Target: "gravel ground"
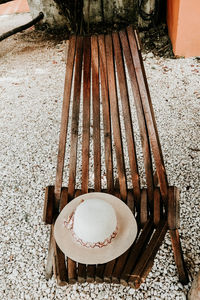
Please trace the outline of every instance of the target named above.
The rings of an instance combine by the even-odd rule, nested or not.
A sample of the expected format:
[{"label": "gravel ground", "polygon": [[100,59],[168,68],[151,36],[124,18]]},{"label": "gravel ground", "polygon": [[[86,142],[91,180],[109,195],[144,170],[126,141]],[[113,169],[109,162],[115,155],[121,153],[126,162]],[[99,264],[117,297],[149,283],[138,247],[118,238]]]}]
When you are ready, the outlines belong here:
[{"label": "gravel ground", "polygon": [[[44,275],[45,262],[47,255],[49,228],[42,223],[42,215],[44,196],[44,187],[50,184],[54,184],[55,179],[57,150],[63,91],[65,64],[65,42],[45,39],[42,34],[35,34],[32,28],[24,33],[20,33],[1,42],[0,47],[0,142],[0,171],[1,175],[0,192],[1,199],[0,236],[1,245],[0,250],[0,299],[5,300],[31,299],[35,300],[40,299],[139,299],[185,299],[191,284],[192,279],[199,269],[200,261],[199,236],[200,209],[199,205],[200,191],[199,187],[200,171],[200,150],[199,139],[200,122],[199,113],[200,89],[199,62],[197,58],[179,59],[165,59],[161,57],[156,57],[151,53],[143,54],[146,71],[155,112],[165,161],[170,183],[178,186],[181,190],[181,228],[180,233],[182,244],[190,279],[190,283],[183,287],[178,281],[176,268],[173,257],[170,239],[167,235],[163,244],[157,254],[153,268],[144,284],[137,290],[119,285],[99,284],[87,284],[61,287],[57,287],[54,278],[46,281]],[[12,15],[7,21],[15,22]],[[5,21],[5,17],[0,22]]]}]

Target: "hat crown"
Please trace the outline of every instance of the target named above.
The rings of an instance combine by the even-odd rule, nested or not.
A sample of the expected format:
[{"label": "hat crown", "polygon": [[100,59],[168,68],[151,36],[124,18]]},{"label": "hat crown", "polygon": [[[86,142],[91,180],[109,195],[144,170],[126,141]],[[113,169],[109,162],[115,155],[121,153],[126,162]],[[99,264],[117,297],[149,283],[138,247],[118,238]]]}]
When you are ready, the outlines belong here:
[{"label": "hat crown", "polygon": [[84,242],[92,243],[96,243],[103,242],[113,234],[116,229],[117,225],[117,219],[115,211],[112,206],[112,205],[107,202],[106,201],[94,198],[95,199],[88,199],[79,204],[76,209],[74,215],[74,221],[73,230],[76,236]]}]

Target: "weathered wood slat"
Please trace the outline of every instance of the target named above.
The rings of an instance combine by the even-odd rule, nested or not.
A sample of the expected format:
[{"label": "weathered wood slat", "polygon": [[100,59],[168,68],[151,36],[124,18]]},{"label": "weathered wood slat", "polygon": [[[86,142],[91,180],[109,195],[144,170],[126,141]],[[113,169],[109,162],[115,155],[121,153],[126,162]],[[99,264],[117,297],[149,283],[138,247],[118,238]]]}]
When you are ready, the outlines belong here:
[{"label": "weathered wood slat", "polygon": [[129,44],[126,33],[125,31],[120,31],[119,35],[120,37],[122,47],[130,79],[131,83],[131,85],[134,97],[135,105],[137,113],[138,121],[140,132],[141,138],[145,169],[147,186],[148,199],[151,204],[153,203],[153,192],[154,188],[153,177],[153,172],[151,156],[149,140],[144,115],[143,109],[140,96],[140,93],[137,80],[130,49]]},{"label": "weathered wood slat", "polygon": [[95,281],[98,283],[102,283],[103,281],[103,275],[105,267],[105,264],[98,264],[96,267]]},{"label": "weathered wood slat", "polygon": [[140,206],[140,223],[142,227],[144,226],[148,219],[148,208],[147,195],[147,191],[146,189],[142,189],[141,193]]},{"label": "weathered wood slat", "polygon": [[106,59],[105,46],[104,35],[100,35],[99,37],[98,35],[99,57],[100,76],[101,80],[101,95],[102,99],[103,115],[104,133],[105,155],[105,159],[107,183],[107,191],[108,193],[112,193],[114,189],[113,170],[112,151],[111,130],[110,108],[109,103],[108,87],[107,76],[107,70]]},{"label": "weathered wood slat", "polygon": [[86,281],[90,283],[94,282],[95,280],[96,265],[87,265],[87,274]]},{"label": "weathered wood slat", "polygon": [[[112,282],[115,283],[119,283],[120,276],[123,269],[127,260],[127,258],[131,250],[132,249],[128,249],[127,251],[118,258],[117,259],[112,275]],[[132,190],[128,190],[127,197],[127,204],[130,209],[133,213],[134,215],[134,199],[133,192]]]},{"label": "weathered wood slat", "polygon": [[61,195],[60,204],[59,211],[61,212],[63,208],[67,205],[68,201],[68,189],[65,187],[63,187],[61,191]]},{"label": "weathered wood slat", "polygon": [[52,224],[53,222],[55,210],[54,205],[55,200],[54,199],[54,186],[47,186],[45,190],[45,198],[43,212],[43,221],[47,224]]},{"label": "weathered wood slat", "polygon": [[89,158],[90,136],[90,86],[91,64],[91,50],[90,37],[86,37],[84,40],[84,54],[83,75],[83,124],[82,141],[83,139],[82,146],[82,190],[83,194],[88,192],[89,170]]},{"label": "weathered wood slat", "polygon": [[115,259],[111,261],[107,263],[106,262],[104,273],[104,280],[106,283],[110,283],[111,282],[111,278],[113,270],[115,265],[116,259]]},{"label": "weathered wood slat", "polygon": [[100,141],[101,143],[100,134],[100,105],[99,84],[99,67],[98,50],[98,46],[97,37],[92,35],[91,40],[91,56],[92,78],[92,90],[93,118],[93,136],[94,158],[94,187],[96,192],[100,192],[101,190],[101,148]]},{"label": "weathered wood slat", "polygon": [[176,230],[169,230],[172,243],[172,246],[174,254],[175,263],[176,263],[179,275],[179,279],[182,284],[187,284],[188,282],[189,281],[187,272],[183,257],[183,254],[180,241],[178,229],[174,229]]},{"label": "weathered wood slat", "polygon": [[84,283],[86,280],[86,265],[84,264],[78,263],[78,274],[77,279],[79,283]]},{"label": "weathered wood slat", "polygon": [[69,284],[73,284],[76,283],[77,279],[77,273],[76,262],[71,259],[68,256],[67,260],[67,264],[68,276],[68,280]]},{"label": "weathered wood slat", "polygon": [[123,116],[125,128],[126,139],[128,147],[129,159],[130,168],[131,172],[133,187],[133,191],[137,204],[140,200],[140,186],[138,169],[137,162],[136,152],[134,138],[133,130],[130,107],[129,100],[128,90],[124,64],[123,60],[121,47],[118,33],[117,32],[112,34],[114,47],[115,59],[117,70],[116,68],[117,73],[120,91],[121,96],[121,100],[123,112]]},{"label": "weathered wood slat", "polygon": [[179,191],[177,187],[169,187],[168,198],[168,223],[169,229],[178,229],[180,226],[179,206],[179,204],[180,196]]},{"label": "weathered wood slat", "polygon": [[[71,284],[73,284],[78,280],[80,281],[84,279],[85,271],[86,267],[83,265],[82,264],[79,268],[79,263],[77,267],[77,263],[70,258],[68,256],[67,261],[68,278],[68,282]],[[81,190],[76,190],[73,196],[75,197],[79,197],[77,196],[81,195]],[[69,193],[68,196],[69,198]]]},{"label": "weathered wood slat", "polygon": [[67,271],[66,267],[65,256],[61,250],[60,250],[55,241],[55,239],[53,239],[54,250],[55,260],[55,268],[56,276],[55,274],[57,281],[58,285],[62,286],[67,284]]},{"label": "weathered wood slat", "polygon": [[161,219],[162,215],[162,208],[161,199],[160,190],[159,188],[155,188],[154,193],[154,213],[153,211],[154,223],[156,227],[159,223]]},{"label": "weathered wood slat", "polygon": [[140,51],[138,48],[136,37],[132,27],[131,26],[127,28],[127,32],[134,66],[135,66],[136,75],[140,92],[143,109],[147,126],[149,137],[151,144],[157,172],[160,185],[161,193],[163,199],[166,203],[167,200],[168,186],[165,168],[160,145],[156,124],[152,106],[149,92],[147,92],[147,86],[145,83],[144,77],[146,77],[144,73],[144,67],[142,67],[143,62],[140,56]]},{"label": "weathered wood slat", "polygon": [[75,62],[76,60],[75,68],[74,89],[73,105],[72,112],[72,117],[71,138],[70,149],[69,174],[68,193],[70,200],[73,198],[74,193],[75,189],[76,177],[77,152],[78,134],[79,117],[80,105],[81,80],[82,70],[82,62],[83,42],[83,38],[78,36],[77,40],[76,55]]},{"label": "weathered wood slat", "polygon": [[121,275],[120,282],[121,284],[126,285],[127,285],[129,277],[132,271],[138,260],[138,259],[142,254],[143,249],[145,248],[154,229],[153,222],[150,218],[146,223],[144,227],[134,245],[131,249],[131,251],[127,261],[124,269]]},{"label": "weathered wood slat", "polygon": [[57,202],[59,201],[61,192],[62,182],[64,163],[66,144],[67,131],[69,114],[69,110],[71,91],[72,80],[74,63],[74,59],[76,47],[76,36],[72,36],[69,41],[68,55],[67,57],[66,70],[65,81],[64,92],[63,103],[61,121],[61,125],[59,141],[58,155],[57,162],[56,180],[55,187],[55,197]]},{"label": "weathered wood slat", "polygon": [[106,35],[105,38],[106,52],[107,66],[108,84],[110,104],[111,114],[112,125],[114,140],[116,151],[117,166],[118,172],[120,191],[121,196],[124,201],[126,200],[127,192],[127,188],[125,168],[122,141],[120,124],[119,113],[117,93],[116,86],[115,70],[114,66],[113,53],[112,38],[110,35]]},{"label": "weathered wood slat", "polygon": [[47,262],[46,261],[45,273],[45,277],[46,279],[50,279],[52,277],[53,273],[53,264],[54,256],[53,239],[54,239],[53,234],[53,225],[51,225],[50,236],[48,251]]},{"label": "weathered wood slat", "polygon": [[[53,236],[53,244],[55,260],[55,264],[56,276],[58,284],[59,285],[65,285],[67,282],[67,272],[65,256],[63,252],[61,251],[56,243],[56,242]],[[64,208],[68,201],[68,191],[66,188],[62,188],[61,193],[61,197],[59,211],[61,212],[63,208]],[[53,225],[52,230],[54,230],[54,226]]]}]

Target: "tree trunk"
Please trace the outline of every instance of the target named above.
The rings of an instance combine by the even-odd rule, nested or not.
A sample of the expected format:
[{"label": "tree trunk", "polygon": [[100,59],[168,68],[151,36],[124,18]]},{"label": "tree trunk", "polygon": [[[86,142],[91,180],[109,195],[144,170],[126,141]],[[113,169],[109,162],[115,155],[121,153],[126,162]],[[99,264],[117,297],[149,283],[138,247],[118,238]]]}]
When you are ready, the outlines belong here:
[{"label": "tree trunk", "polygon": [[113,26],[132,24],[136,26],[147,27],[155,18],[155,9],[161,0],[116,0],[114,1],[106,0],[37,0],[28,0],[28,1],[32,16],[35,17],[41,10],[44,14],[44,18],[43,22],[48,27],[54,29],[66,29],[70,32],[82,33],[95,32],[102,28],[106,29]]}]

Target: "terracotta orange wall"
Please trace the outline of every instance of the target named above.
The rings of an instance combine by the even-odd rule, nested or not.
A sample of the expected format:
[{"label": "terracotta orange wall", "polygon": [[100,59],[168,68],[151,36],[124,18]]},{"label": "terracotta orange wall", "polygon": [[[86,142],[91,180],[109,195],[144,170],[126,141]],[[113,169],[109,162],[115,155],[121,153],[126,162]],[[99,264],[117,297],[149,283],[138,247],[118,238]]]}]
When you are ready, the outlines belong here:
[{"label": "terracotta orange wall", "polygon": [[172,43],[174,54],[178,56],[183,56],[187,57],[194,56],[200,56],[200,0],[168,0],[167,5],[167,19],[169,35]]},{"label": "terracotta orange wall", "polygon": [[20,13],[29,12],[30,10],[28,5],[27,0],[17,0],[9,2],[8,2],[4,4],[0,5],[0,15],[12,14],[16,13]]}]

